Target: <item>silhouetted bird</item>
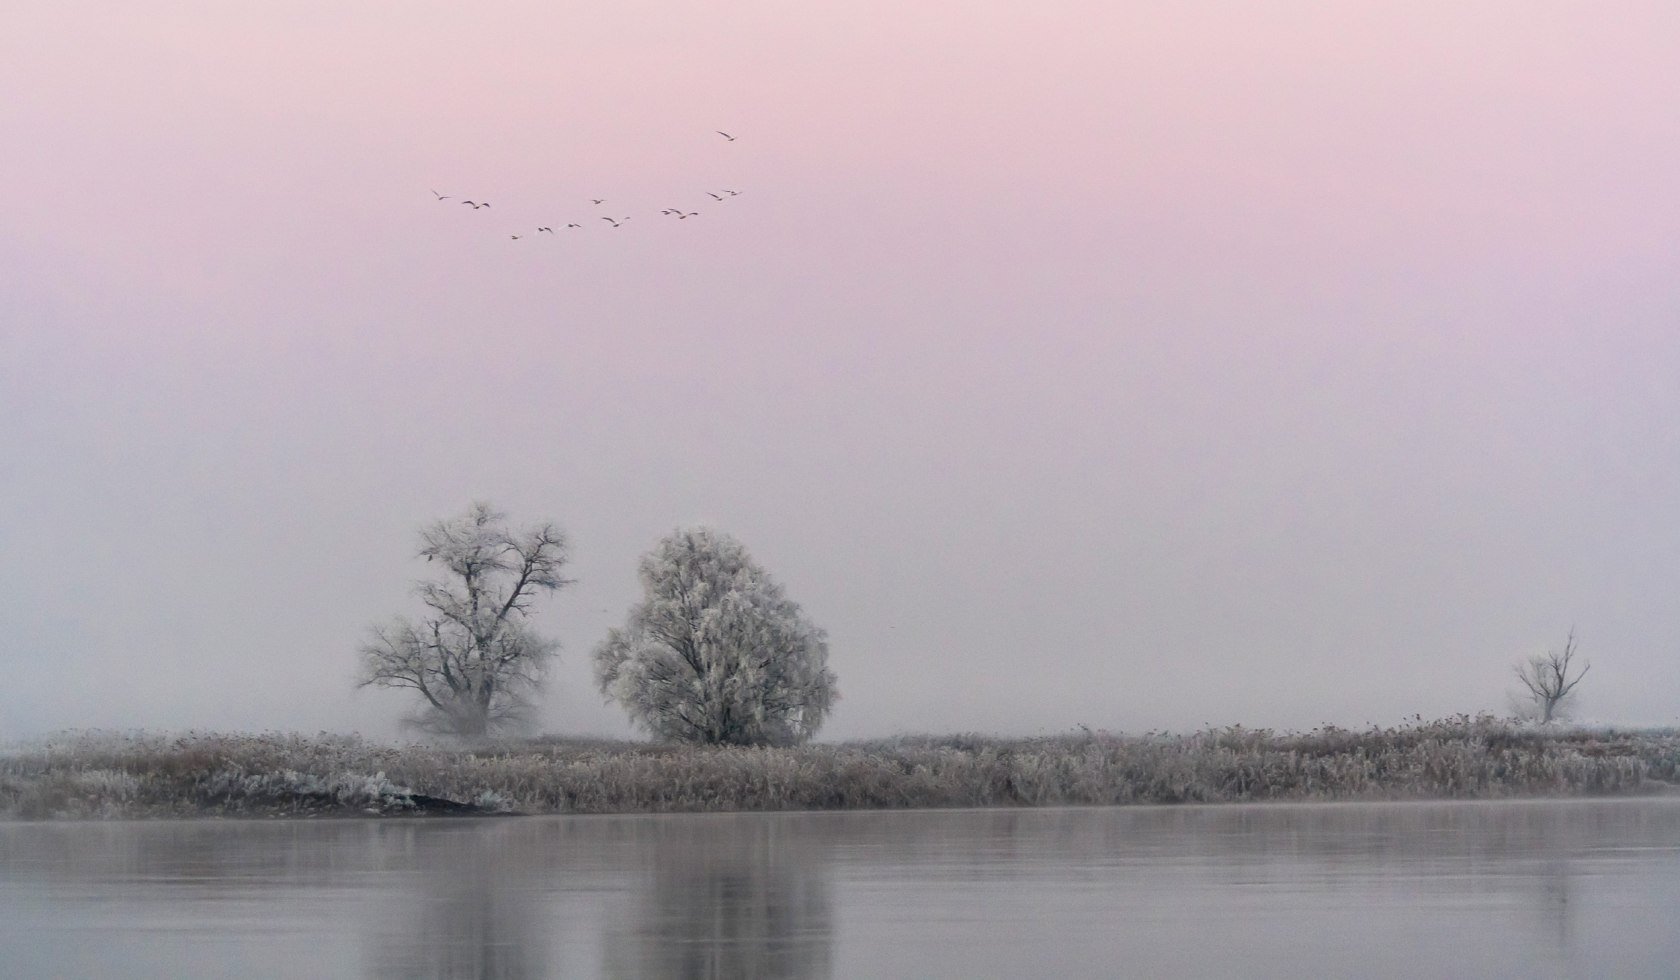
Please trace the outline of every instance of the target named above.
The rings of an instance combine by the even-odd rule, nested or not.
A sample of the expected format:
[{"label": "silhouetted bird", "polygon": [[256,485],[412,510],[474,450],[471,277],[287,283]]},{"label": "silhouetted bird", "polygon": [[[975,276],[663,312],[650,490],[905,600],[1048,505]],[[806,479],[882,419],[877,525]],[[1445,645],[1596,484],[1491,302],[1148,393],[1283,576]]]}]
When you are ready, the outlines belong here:
[{"label": "silhouetted bird", "polygon": [[707,192],[709,196],[720,202],[725,199],[720,195],[712,192]]},{"label": "silhouetted bird", "polygon": [[[602,217],[601,220],[609,222],[614,228],[620,227],[620,222],[609,217]],[[629,220],[627,218],[622,220]]]},{"label": "silhouetted bird", "polygon": [[536,229],[539,232],[547,232],[553,234],[555,230],[551,227],[543,226]]},{"label": "silhouetted bird", "polygon": [[605,199],[591,199],[592,203],[598,205],[605,203]]},{"label": "silhouetted bird", "polygon": [[569,223],[565,226],[568,228],[579,228],[584,227],[578,223]]},{"label": "silhouetted bird", "polygon": [[725,193],[731,196],[739,196],[740,192],[734,190],[724,189]]},{"label": "silhouetted bird", "polygon": [[512,240],[519,240],[522,236],[515,234],[510,236]]},{"label": "silhouetted bird", "polygon": [[699,212],[688,212],[684,213],[679,211],[677,215],[678,219],[685,219],[688,217],[697,216]]},{"label": "silhouetted bird", "polygon": [[727,140],[730,141],[735,141],[737,138],[723,131],[714,131],[716,132]]},{"label": "silhouetted bird", "polygon": [[433,192],[437,200],[441,201],[450,199],[449,196],[439,194],[434,188],[431,192]]}]

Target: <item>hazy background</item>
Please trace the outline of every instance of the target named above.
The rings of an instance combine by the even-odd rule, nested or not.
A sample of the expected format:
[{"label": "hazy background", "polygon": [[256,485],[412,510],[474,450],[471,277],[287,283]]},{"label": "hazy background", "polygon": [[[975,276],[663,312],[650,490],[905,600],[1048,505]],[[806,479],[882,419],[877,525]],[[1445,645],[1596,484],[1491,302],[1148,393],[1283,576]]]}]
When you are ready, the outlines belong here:
[{"label": "hazy background", "polygon": [[[1354,725],[1504,706],[1514,659],[1560,645],[1572,624],[1594,669],[1581,688],[1587,718],[1672,725],[1680,715],[1680,6],[1668,2],[872,3],[12,2],[0,48],[0,735],[90,725],[395,731],[399,693],[352,690],[356,648],[370,623],[414,610],[416,527],[488,498],[522,521],[554,518],[573,536],[576,586],[543,605],[540,625],[565,643],[542,712],[550,731],[625,732],[589,682],[588,651],[637,596],[636,559],[675,526],[707,522],[735,534],[829,633],[842,695],[825,737],[942,730]],[[509,235],[570,220],[587,228],[515,241]],[[480,212],[434,199],[430,190],[493,202]]]}]

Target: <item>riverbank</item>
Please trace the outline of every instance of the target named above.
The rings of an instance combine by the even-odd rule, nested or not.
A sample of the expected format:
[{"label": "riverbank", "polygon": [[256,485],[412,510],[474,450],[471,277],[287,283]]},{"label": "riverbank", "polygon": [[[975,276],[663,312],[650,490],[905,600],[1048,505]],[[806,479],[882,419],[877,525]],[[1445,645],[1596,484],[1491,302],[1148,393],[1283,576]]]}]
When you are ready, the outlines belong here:
[{"label": "riverbank", "polygon": [[791,748],[704,748],[547,737],[469,746],[385,745],[350,736],[72,733],[0,752],[0,818],[275,817],[454,814],[676,812],[1200,803],[1276,800],[1480,799],[1680,792],[1680,730],[1536,729],[1494,719],[1461,717],[1393,728],[1356,731],[1327,727],[1299,734],[1229,727],[1186,734],[1120,735],[1089,731],[1051,737],[919,736]]}]

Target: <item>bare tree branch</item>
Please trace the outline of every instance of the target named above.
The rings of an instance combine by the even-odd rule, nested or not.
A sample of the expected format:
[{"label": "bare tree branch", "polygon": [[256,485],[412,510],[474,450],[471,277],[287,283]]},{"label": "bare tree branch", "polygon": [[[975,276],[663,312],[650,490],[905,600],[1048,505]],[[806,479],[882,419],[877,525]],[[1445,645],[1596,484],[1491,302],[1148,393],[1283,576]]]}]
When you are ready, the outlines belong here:
[{"label": "bare tree branch", "polygon": [[1574,676],[1570,676],[1576,652],[1576,637],[1572,628],[1562,650],[1534,656],[1513,666],[1513,671],[1527,693],[1526,700],[1530,703],[1542,723],[1549,723],[1557,717],[1581,680],[1590,669],[1590,663],[1583,663]]},{"label": "bare tree branch", "polygon": [[506,515],[478,502],[464,515],[423,528],[419,556],[442,565],[446,577],[417,583],[414,592],[430,613],[418,627],[400,618],[388,627],[374,627],[372,639],[360,648],[363,661],[361,684],[418,690],[427,706],[412,722],[422,730],[457,735],[479,735],[522,718],[530,704],[523,695],[539,687],[544,666],[557,649],[557,644],[534,633],[525,623],[535,596],[570,584],[559,573],[567,559],[564,534],[548,522],[517,535],[506,528]]}]

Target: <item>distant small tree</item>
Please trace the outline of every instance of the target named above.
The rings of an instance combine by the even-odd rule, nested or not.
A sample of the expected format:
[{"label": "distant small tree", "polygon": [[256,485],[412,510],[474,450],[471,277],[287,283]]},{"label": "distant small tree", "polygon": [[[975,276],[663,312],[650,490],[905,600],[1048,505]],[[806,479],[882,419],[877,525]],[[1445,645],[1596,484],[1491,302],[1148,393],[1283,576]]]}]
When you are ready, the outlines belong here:
[{"label": "distant small tree", "polygon": [[415,593],[429,611],[419,623],[401,617],[373,629],[371,639],[360,648],[362,667],[360,685],[412,689],[423,701],[418,713],[406,720],[414,727],[437,734],[477,736],[521,723],[529,706],[526,695],[535,690],[558,644],[533,632],[527,622],[532,601],[539,593],[552,593],[570,582],[559,574],[568,557],[564,534],[551,522],[516,531],[506,526],[506,516],[484,503],[476,503],[465,515],[433,524],[422,530],[420,556],[443,567],[444,579],[416,582]]},{"label": "distant small tree", "polygon": [[809,620],[733,537],[704,528],[674,532],[643,557],[639,571],[645,597],[630,612],[624,629],[612,629],[593,654],[597,682],[604,695],[625,707],[633,722],[661,738],[690,743],[748,745],[798,743],[818,730],[837,696],[835,674],[827,668],[826,634]]},{"label": "distant small tree", "polygon": [[1533,656],[1515,665],[1513,669],[1523,689],[1517,696],[1519,703],[1543,724],[1549,723],[1563,714],[1576,687],[1590,667],[1590,663],[1583,662],[1573,674],[1576,642],[1572,629],[1562,650]]}]

